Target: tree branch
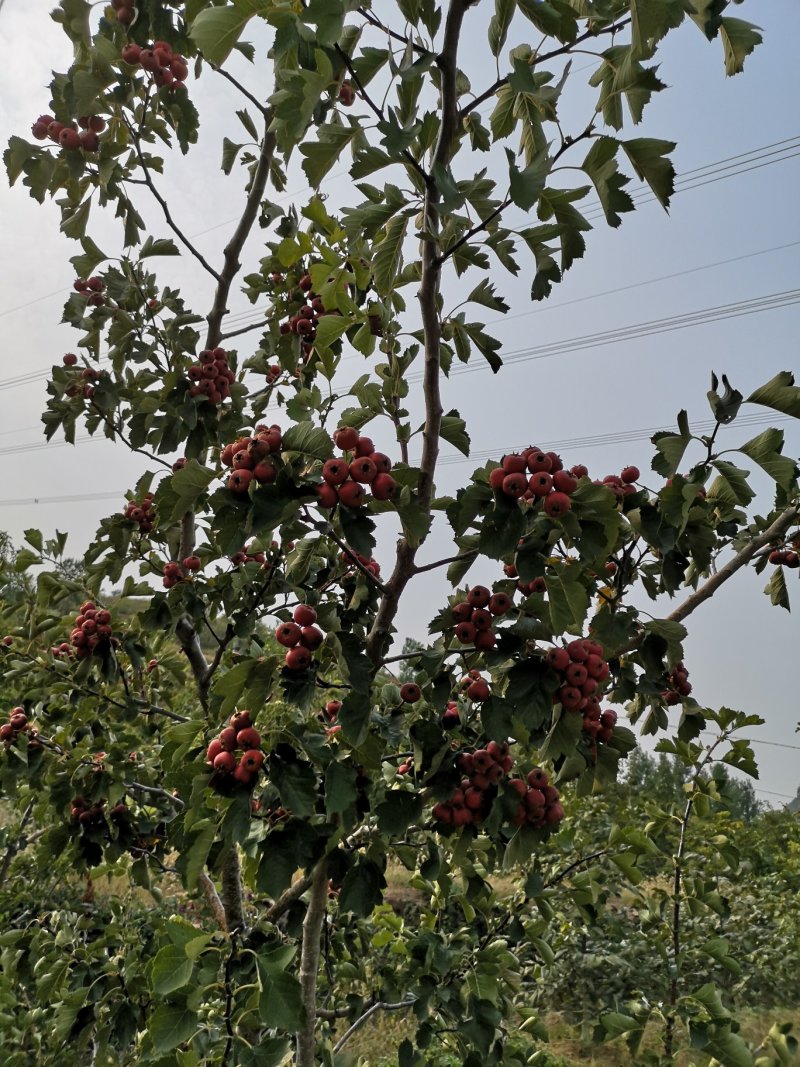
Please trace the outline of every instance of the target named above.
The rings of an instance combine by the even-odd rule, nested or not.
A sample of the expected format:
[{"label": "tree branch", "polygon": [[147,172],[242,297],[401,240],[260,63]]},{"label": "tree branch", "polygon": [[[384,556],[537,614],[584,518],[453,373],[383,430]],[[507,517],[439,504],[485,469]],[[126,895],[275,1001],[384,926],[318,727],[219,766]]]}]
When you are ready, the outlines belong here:
[{"label": "tree branch", "polygon": [[227,928],[230,933],[237,931],[244,931],[246,927],[243,910],[243,897],[239,856],[237,847],[235,843],[231,843],[223,853],[221,859],[221,899],[225,913]]},{"label": "tree branch", "polygon": [[316,1020],[317,980],[321,950],[321,932],[325,916],[328,888],[327,857],[322,857],[313,872],[310,897],[303,926],[300,973],[301,996],[305,1014],[304,1026],[296,1034],[297,1049],[295,1067],[316,1067]]},{"label": "tree branch", "polygon": [[338,1053],[352,1036],[378,1011],[399,1011],[412,1007],[417,999],[412,997],[396,1003],[380,1002],[375,1003],[356,1020],[334,1046],[333,1053]]},{"label": "tree branch", "polygon": [[208,262],[175,222],[170,211],[168,203],[158,190],[155,184],[141,148],[139,134],[125,117],[124,120],[132,138],[135,152],[144,177],[145,183],[160,206],[167,224],[182,244],[198,261],[202,266],[218,283],[221,277]]},{"label": "tree branch", "polygon": [[313,883],[313,878],[310,874],[299,879],[283,892],[263,914],[263,919],[268,922],[275,923],[289,908],[292,904],[303,896]]},{"label": "tree branch", "polygon": [[220,341],[224,341],[234,337],[242,335],[248,332],[268,326],[271,320],[267,319],[240,328],[229,332],[221,333],[220,337]]},{"label": "tree branch", "polygon": [[463,561],[469,559],[476,559],[478,555],[477,550],[472,552],[462,553],[423,565],[414,565],[414,572],[415,575],[457,562]]},{"label": "tree branch", "polygon": [[[532,69],[553,58],[571,53],[577,45],[588,39],[607,34],[614,35],[632,21],[628,18],[603,29],[597,30],[592,28],[577,37],[573,42],[541,55],[535,55],[530,64]],[[461,109],[458,120],[463,120],[469,113],[496,94],[498,90],[508,82],[508,76],[504,76],[496,81],[486,90]]]},{"label": "tree branch", "polygon": [[705,582],[678,607],[667,616],[668,621],[681,621],[689,615],[701,604],[707,600],[740,569],[748,564],[760,549],[783,536],[800,516],[800,505],[793,505],[783,511],[773,523],[762,533],[757,536]]},{"label": "tree branch", "polygon": [[221,274],[217,275],[217,285],[212,309],[207,319],[208,325],[205,348],[213,348],[218,346],[222,333],[222,321],[227,311],[227,302],[232,284],[241,267],[240,255],[255,222],[266,187],[276,144],[275,136],[267,130],[272,120],[272,109],[262,109],[267,128],[262,142],[258,160],[241,217],[224,251],[224,264]]},{"label": "tree branch", "polygon": [[198,881],[201,887],[217,923],[221,931],[227,934],[228,930],[227,921],[223,904],[220,898],[213,881],[206,871],[202,871],[199,876]]},{"label": "tree branch", "polygon": [[[438,261],[439,209],[440,192],[431,180],[426,187],[423,231],[427,235],[422,247],[422,274],[418,293],[424,336],[423,392],[425,404],[425,418],[417,497],[421,510],[429,515],[434,489],[434,475],[439,452],[440,431],[443,412],[440,391],[440,357],[441,327],[437,301],[441,278],[441,265]],[[438,59],[441,75],[441,118],[439,134],[433,156],[432,172],[447,166],[453,154],[458,130],[457,93],[456,89],[458,45],[464,17],[471,0],[451,0],[446,19],[442,51]],[[408,537],[403,537],[398,544],[395,566],[366,642],[366,650],[375,668],[379,666],[385,652],[402,593],[413,574],[417,546],[410,543]]]},{"label": "tree branch", "polygon": [[374,27],[384,32],[390,37],[402,43],[407,46],[410,44],[413,50],[422,55],[428,55],[431,53],[425,47],[414,42],[411,38],[391,29],[379,20],[367,9],[363,7],[359,7],[358,12],[362,17]]}]

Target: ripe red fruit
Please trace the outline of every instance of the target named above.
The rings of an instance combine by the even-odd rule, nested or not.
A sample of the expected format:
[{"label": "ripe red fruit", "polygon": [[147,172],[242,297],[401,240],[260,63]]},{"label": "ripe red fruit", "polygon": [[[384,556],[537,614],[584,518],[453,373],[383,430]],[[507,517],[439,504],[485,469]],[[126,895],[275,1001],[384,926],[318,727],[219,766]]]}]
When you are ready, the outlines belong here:
[{"label": "ripe red fruit", "polygon": [[80,145],[83,149],[85,151],[92,153],[97,152],[99,148],[99,139],[97,133],[92,130],[87,130],[79,135]]},{"label": "ripe red fruit", "polygon": [[622,470],[620,477],[622,482],[626,484],[631,484],[637,482],[640,477],[640,471],[638,467],[634,466],[628,466]]},{"label": "ripe red fruit", "polygon": [[200,558],[194,554],[183,559],[182,564],[186,570],[195,571],[199,570],[202,565]]},{"label": "ripe red fruit", "polygon": [[554,803],[546,808],[544,819],[545,824],[549,825],[553,825],[563,820],[565,813],[563,808],[560,803]]},{"label": "ripe red fruit", "polygon": [[527,778],[528,784],[535,789],[542,789],[547,786],[549,781],[546,773],[541,768],[535,767],[528,773]]},{"label": "ripe red fruit", "polygon": [[552,469],[552,461],[548,455],[538,450],[534,450],[527,455],[527,466],[529,471],[533,474],[542,472],[549,473]]},{"label": "ripe red fruit", "polygon": [[478,585],[470,589],[467,594],[467,602],[473,608],[483,608],[488,605],[492,595],[490,590],[486,587]]},{"label": "ripe red fruit", "polygon": [[9,742],[13,739],[14,733],[14,727],[9,723],[4,723],[0,728],[0,741],[5,742]]},{"label": "ripe red fruit", "polygon": [[492,595],[487,606],[489,611],[493,615],[498,616],[507,613],[513,606],[513,602],[510,596],[504,592],[500,592]]},{"label": "ripe red fruit", "polygon": [[356,458],[349,466],[349,473],[354,481],[366,484],[373,482],[378,472],[376,466],[368,456]]},{"label": "ripe red fruit", "polygon": [[377,474],[374,480],[371,484],[371,490],[373,495],[376,500],[384,501],[393,499],[397,493],[398,489],[397,483],[391,475],[382,472]]},{"label": "ripe red fruit", "polygon": [[226,727],[219,735],[219,742],[222,749],[226,751],[233,751],[237,746],[237,731],[232,727]]},{"label": "ripe red fruit", "polygon": [[369,457],[375,465],[379,473],[388,473],[392,467],[392,461],[386,454],[378,452],[374,452],[369,455]]},{"label": "ripe red fruit", "polygon": [[561,470],[552,475],[553,487],[558,491],[570,495],[577,489],[578,483],[578,479],[568,472]]},{"label": "ripe red fruit", "polygon": [[355,447],[355,456],[358,458],[362,457],[369,458],[375,450],[374,442],[369,438],[365,436],[360,436]]},{"label": "ripe red fruit", "polygon": [[313,625],[317,619],[317,613],[310,605],[300,604],[295,607],[293,614],[293,619],[300,627],[307,627]]},{"label": "ripe red fruit", "polygon": [[264,754],[259,750],[253,749],[244,752],[240,764],[251,772],[257,772],[263,766],[264,760]]},{"label": "ripe red fruit", "polygon": [[452,606],[451,611],[453,618],[456,623],[469,622],[471,619],[473,608],[468,602],[464,601],[456,604]]},{"label": "ripe red fruit", "polygon": [[487,650],[494,647],[496,643],[496,634],[491,630],[481,630],[476,633],[474,641],[475,648],[478,650]]},{"label": "ripe red fruit", "polygon": [[231,491],[240,495],[245,495],[253,479],[253,471],[245,469],[236,469],[230,476],[227,482],[227,486]]},{"label": "ripe red fruit", "polygon": [[558,690],[556,695],[564,710],[574,710],[578,709],[583,699],[583,695],[579,689],[573,686],[565,686]]},{"label": "ripe red fruit", "polygon": [[502,468],[506,474],[523,473],[527,470],[526,458],[521,455],[515,454],[510,454],[503,457],[502,462]]},{"label": "ripe red fruit", "polygon": [[300,644],[288,650],[285,659],[285,666],[292,671],[299,671],[307,669],[311,662],[311,654],[309,650]]},{"label": "ripe red fruit", "polygon": [[491,471],[489,477],[489,483],[492,489],[496,491],[502,491],[503,483],[507,475],[507,473],[502,466],[500,466]]},{"label": "ripe red fruit", "polygon": [[513,498],[518,499],[524,495],[528,488],[528,481],[524,474],[520,473],[509,473],[503,479],[501,489],[504,494]]},{"label": "ripe red fruit", "polygon": [[360,507],[365,502],[366,494],[362,484],[356,481],[347,481],[338,488],[338,499],[343,506],[353,509]]},{"label": "ripe red fruit", "polygon": [[302,630],[300,626],[293,622],[284,622],[277,627],[275,631],[275,636],[278,643],[285,647],[290,648],[294,647],[300,642],[302,634]]},{"label": "ripe red fruit", "polygon": [[475,640],[477,631],[473,625],[469,622],[460,622],[455,628],[454,633],[457,640],[463,644],[472,644]]},{"label": "ripe red fruit", "polygon": [[493,617],[489,611],[485,609],[474,609],[469,620],[477,631],[488,630],[492,627]]},{"label": "ripe red fruit", "polygon": [[207,756],[206,758],[208,763],[213,765],[215,758],[223,751],[224,751],[219,739],[214,739],[209,745],[207,751]]},{"label": "ripe red fruit", "polygon": [[432,817],[437,821],[444,824],[451,824],[453,820],[453,813],[451,808],[445,804],[439,803],[434,806],[432,810]]},{"label": "ripe red fruit", "polygon": [[570,686],[581,687],[587,681],[588,673],[586,668],[583,663],[573,662],[566,668],[565,675],[566,679]]},{"label": "ripe red fruit", "polygon": [[222,773],[229,773],[233,771],[236,766],[236,760],[232,751],[222,751],[213,759],[213,765],[216,770]]},{"label": "ripe red fruit", "polygon": [[421,688],[415,683],[409,682],[402,685],[400,689],[400,696],[403,701],[409,703],[416,703],[421,697]]},{"label": "ripe red fruit", "polygon": [[121,50],[121,57],[123,61],[131,65],[135,65],[139,63],[141,51],[140,45],[133,43],[129,43]]},{"label": "ripe red fruit", "polygon": [[487,682],[483,679],[479,679],[472,682],[467,689],[467,695],[470,700],[480,702],[488,699],[491,695],[491,690]]},{"label": "ripe red fruit", "polygon": [[356,446],[359,440],[359,434],[358,430],[352,427],[341,427],[333,433],[333,440],[337,447],[344,451],[352,451]]},{"label": "ripe red fruit", "polygon": [[338,700],[332,700],[327,702],[325,709],[325,713],[330,721],[334,721],[341,709],[342,702]]},{"label": "ripe red fruit", "polygon": [[70,127],[64,127],[59,134],[59,142],[62,148],[69,151],[76,150],[80,145],[80,136],[78,132]]},{"label": "ripe red fruit", "polygon": [[570,498],[565,493],[555,491],[546,496],[544,502],[544,510],[547,515],[552,518],[559,518],[569,510],[571,506]]},{"label": "ripe red fruit", "polygon": [[545,658],[548,665],[559,672],[566,670],[570,663],[570,655],[566,649],[558,647],[554,647],[549,650]]},{"label": "ripe red fruit", "polygon": [[317,494],[318,498],[317,502],[320,507],[327,509],[333,508],[338,502],[339,498],[336,489],[331,485],[326,482],[317,486]]},{"label": "ripe red fruit", "polygon": [[236,741],[237,747],[246,750],[259,748],[261,744],[261,736],[258,731],[251,727],[245,727],[236,733]]},{"label": "ripe red fruit", "polygon": [[24,711],[20,708],[15,708],[10,717],[10,725],[14,731],[20,731],[24,729],[28,722],[28,719]]},{"label": "ripe red fruit", "polygon": [[325,482],[331,486],[337,486],[344,483],[349,477],[349,468],[347,463],[343,460],[334,458],[326,461],[323,466],[322,471],[322,476]]},{"label": "ripe red fruit", "polygon": [[320,629],[313,625],[302,628],[300,642],[307,650],[314,651],[323,644],[325,637]]},{"label": "ripe red fruit", "polygon": [[344,80],[339,87],[338,99],[341,104],[346,107],[350,107],[354,102],[356,94],[353,84],[348,80]]},{"label": "ripe red fruit", "polygon": [[548,472],[540,471],[533,474],[528,480],[527,486],[535,497],[546,497],[552,488],[553,482],[552,476]]},{"label": "ripe red fruit", "polygon": [[237,735],[240,730],[252,725],[252,721],[250,713],[248,710],[243,710],[233,714],[229,721],[229,725],[237,731]]}]

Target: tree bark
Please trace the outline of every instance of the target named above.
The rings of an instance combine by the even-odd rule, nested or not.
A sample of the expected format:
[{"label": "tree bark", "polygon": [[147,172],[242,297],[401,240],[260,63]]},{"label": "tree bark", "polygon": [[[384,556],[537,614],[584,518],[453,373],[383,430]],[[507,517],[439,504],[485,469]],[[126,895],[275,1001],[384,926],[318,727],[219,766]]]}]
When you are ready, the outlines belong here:
[{"label": "tree bark", "polygon": [[296,1067],[316,1067],[316,1018],[317,980],[321,950],[321,933],[325,915],[328,889],[327,858],[322,857],[314,871],[309,900],[303,927],[302,945],[300,965],[300,980],[304,1013],[304,1026],[296,1035]]}]

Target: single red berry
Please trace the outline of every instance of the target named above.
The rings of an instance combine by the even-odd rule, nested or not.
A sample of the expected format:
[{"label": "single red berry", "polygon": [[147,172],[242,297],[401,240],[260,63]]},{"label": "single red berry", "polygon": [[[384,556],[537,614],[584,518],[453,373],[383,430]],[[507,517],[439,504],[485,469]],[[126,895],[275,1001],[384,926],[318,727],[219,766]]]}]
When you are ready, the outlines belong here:
[{"label": "single red berry", "polygon": [[359,439],[359,435],[358,430],[353,427],[341,427],[333,433],[333,440],[337,447],[344,451],[350,451],[354,450]]},{"label": "single red berry", "polygon": [[421,699],[421,688],[415,683],[409,682],[402,685],[400,689],[400,693],[401,699],[405,702],[414,704]]},{"label": "single red berry", "polygon": [[489,604],[491,597],[491,592],[488,588],[478,585],[469,590],[467,596],[467,600],[470,606],[474,608],[484,608]]},{"label": "single red berry", "polygon": [[288,650],[285,659],[285,667],[291,671],[299,671],[307,669],[310,665],[311,661],[311,652],[302,645],[298,645]]},{"label": "single red berry", "polygon": [[297,645],[301,641],[302,631],[300,626],[293,622],[284,622],[277,627],[275,631],[275,636],[278,643],[287,648],[291,648]]},{"label": "single red berry", "polygon": [[374,498],[380,501],[390,500],[394,498],[398,490],[398,486],[394,478],[389,474],[381,472],[377,474],[371,485],[371,491]]},{"label": "single red berry", "polygon": [[305,627],[313,625],[317,619],[317,613],[311,606],[304,604],[298,604],[293,611],[293,620],[301,627]]},{"label": "single red berry", "polygon": [[632,484],[638,481],[640,477],[640,471],[638,467],[634,466],[628,466],[621,471],[620,478],[623,483],[628,484]]}]

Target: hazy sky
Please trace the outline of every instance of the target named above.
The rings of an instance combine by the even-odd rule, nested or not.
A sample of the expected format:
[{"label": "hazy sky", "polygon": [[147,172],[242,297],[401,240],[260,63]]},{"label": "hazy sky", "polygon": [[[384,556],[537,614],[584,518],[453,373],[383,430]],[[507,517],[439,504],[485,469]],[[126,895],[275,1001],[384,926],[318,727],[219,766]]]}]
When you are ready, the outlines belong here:
[{"label": "hazy sky", "polygon": [[[670,87],[651,106],[636,134],[677,140],[676,165],[687,189],[675,197],[669,217],[653,202],[645,203],[612,232],[598,219],[585,259],[575,266],[547,304],[529,304],[530,263],[515,280],[500,269],[492,277],[511,305],[511,314],[493,327],[507,354],[518,353],[592,334],[800,289],[800,74],[795,53],[800,34],[800,7],[795,0],[748,1],[732,13],[762,25],[765,41],[738,78],[725,79],[720,42],[708,43],[692,24],[683,26],[662,50],[660,76]],[[790,296],[783,307],[597,347],[512,362],[495,378],[485,369],[453,377],[444,387],[445,408],[457,407],[470,425],[475,463],[448,451],[438,479],[440,492],[454,491],[487,456],[530,443],[558,447],[567,463],[584,462],[597,477],[633,462],[649,472],[649,431],[620,442],[587,438],[671,426],[681,406],[697,421],[711,417],[705,397],[711,370],[726,373],[745,395],[783,367],[800,371],[797,304]],[[19,542],[26,527],[69,530],[73,555],[81,554],[101,517],[112,512],[143,469],[143,460],[105,442],[43,447],[39,418],[45,395],[44,377],[15,386],[10,379],[47,368],[73,347],[78,335],[58,322],[74,276],[68,260],[79,248],[58,233],[59,209],[34,203],[20,185],[12,190],[0,183],[0,229],[5,267],[0,298],[3,379],[0,383],[0,525]],[[794,795],[800,779],[796,653],[800,638],[796,617],[772,607],[762,591],[766,578],[747,571],[732,582],[692,618],[685,656],[698,701],[762,714],[768,723],[756,732],[762,799],[780,804],[780,794]],[[160,184],[182,226],[212,262],[218,261],[237,211],[241,179],[224,179],[219,169],[222,136],[246,140],[233,112],[242,102],[225,82],[208,72],[189,88],[204,121],[198,146],[186,158],[172,159]],[[69,65],[68,43],[41,4],[6,0],[0,12],[0,134],[27,134],[31,121],[48,108],[49,71]],[[401,634],[420,635],[448,589],[437,571],[412,586],[398,620]],[[469,13],[462,64],[478,92],[496,77],[485,52],[483,28],[493,5],[487,3]],[[585,82],[594,66],[591,56],[577,56],[564,110],[566,132],[579,133],[592,110]],[[181,286],[200,314],[209,310],[207,278],[190,259],[162,261],[162,282]],[[100,247],[113,256],[122,249],[117,223],[97,215],[88,229]],[[335,207],[347,202],[353,187],[342,163],[323,186]],[[269,93],[269,74],[234,61],[236,71],[257,96]],[[768,425],[766,411],[763,423],[731,427],[722,438],[728,448],[745,441]],[[429,561],[450,552],[445,528],[433,535],[422,556]],[[142,210],[155,236],[167,236],[166,224],[142,195]],[[394,527],[382,518],[387,533],[377,555],[384,567],[390,566]],[[787,431],[787,454],[800,454],[800,428],[777,422]],[[524,20],[512,32],[509,45],[536,39]],[[463,284],[449,280],[444,291],[455,302],[463,297]],[[304,193],[303,175],[293,168],[288,192]],[[378,425],[374,434],[378,447],[391,452],[389,434]],[[490,564],[469,574],[475,580],[499,577]],[[231,301],[232,312],[248,312],[250,303],[239,293]],[[253,350],[258,334],[241,337],[240,357]],[[343,363],[342,376],[363,372],[355,357]],[[258,233],[247,250],[251,265],[259,255]],[[396,6],[379,2],[375,10],[389,19]],[[789,585],[800,612],[800,581]],[[113,494],[107,499],[73,499],[92,494]]]}]

